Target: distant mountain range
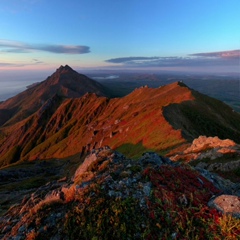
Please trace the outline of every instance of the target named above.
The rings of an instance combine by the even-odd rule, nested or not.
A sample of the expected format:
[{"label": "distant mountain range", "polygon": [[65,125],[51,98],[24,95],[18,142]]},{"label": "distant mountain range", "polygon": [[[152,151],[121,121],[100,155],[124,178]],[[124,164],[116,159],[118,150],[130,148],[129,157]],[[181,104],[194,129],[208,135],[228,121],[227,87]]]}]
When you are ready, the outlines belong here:
[{"label": "distant mountain range", "polygon": [[149,149],[159,152],[165,152],[191,141],[200,135],[217,136],[224,139],[228,138],[240,143],[240,114],[234,111],[227,105],[220,101],[202,94],[189,88],[183,82],[177,82],[157,88],[140,87],[128,95],[121,98],[109,98],[111,91],[99,83],[75,71],[67,65],[61,67],[46,80],[34,85],[16,96],[0,103],[0,165],[4,166],[22,160],[46,159],[67,157],[78,153],[84,154],[95,148],[107,145],[131,156],[136,156]]}]

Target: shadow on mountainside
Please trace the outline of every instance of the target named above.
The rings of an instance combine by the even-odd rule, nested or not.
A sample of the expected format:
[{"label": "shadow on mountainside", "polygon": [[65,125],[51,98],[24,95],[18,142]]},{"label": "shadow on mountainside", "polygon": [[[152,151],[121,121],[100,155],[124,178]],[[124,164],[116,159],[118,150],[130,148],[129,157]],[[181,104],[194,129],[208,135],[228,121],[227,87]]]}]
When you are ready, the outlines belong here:
[{"label": "shadow on mountainside", "polygon": [[152,149],[148,149],[145,147],[144,147],[142,143],[133,144],[131,143],[125,143],[127,144],[123,144],[116,149],[116,150],[120,152],[127,157],[135,159],[139,158],[143,153],[149,151],[153,151]]},{"label": "shadow on mountainside", "polygon": [[224,103],[218,100],[199,93],[196,91],[192,90],[193,95],[196,100],[192,101],[186,101],[179,104],[171,104],[165,107],[164,106],[163,114],[166,120],[172,125],[174,129],[180,129],[183,137],[189,141],[191,141],[201,135],[210,136],[217,136],[222,139],[228,138],[235,141],[236,143],[240,143],[240,136],[239,113],[236,112]]},{"label": "shadow on mountainside", "polygon": [[24,162],[16,164],[11,165],[7,167],[0,169],[0,216],[4,214],[10,207],[16,204],[20,204],[24,197],[29,196],[38,188],[50,182],[54,182],[69,181],[76,169],[83,160],[85,156],[81,159],[78,154],[64,159],[38,160],[28,162]]}]

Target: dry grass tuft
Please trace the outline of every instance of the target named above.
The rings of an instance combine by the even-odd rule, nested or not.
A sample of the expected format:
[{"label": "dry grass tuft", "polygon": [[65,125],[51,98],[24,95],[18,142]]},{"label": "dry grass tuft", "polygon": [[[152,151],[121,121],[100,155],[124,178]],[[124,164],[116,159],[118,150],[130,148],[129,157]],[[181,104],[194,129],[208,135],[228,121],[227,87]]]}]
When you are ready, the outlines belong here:
[{"label": "dry grass tuft", "polygon": [[75,200],[76,188],[73,184],[70,188],[67,188],[63,187],[62,189],[63,194],[64,192],[65,202],[67,203]]},{"label": "dry grass tuft", "polygon": [[235,218],[232,216],[228,214],[229,215],[224,215],[219,219],[219,223],[222,233],[225,237],[225,240],[235,240],[239,239],[240,233],[240,219]]},{"label": "dry grass tuft", "polygon": [[38,235],[39,234],[34,231],[36,230],[32,230],[32,231],[26,234],[26,240],[33,240],[37,239]]},{"label": "dry grass tuft", "polygon": [[52,195],[48,195],[45,199],[41,201],[37,204],[31,209],[30,210],[31,214],[35,214],[39,211],[52,205],[59,204],[59,203],[62,204],[63,202],[63,200],[58,197],[60,196],[56,195],[50,194]]}]

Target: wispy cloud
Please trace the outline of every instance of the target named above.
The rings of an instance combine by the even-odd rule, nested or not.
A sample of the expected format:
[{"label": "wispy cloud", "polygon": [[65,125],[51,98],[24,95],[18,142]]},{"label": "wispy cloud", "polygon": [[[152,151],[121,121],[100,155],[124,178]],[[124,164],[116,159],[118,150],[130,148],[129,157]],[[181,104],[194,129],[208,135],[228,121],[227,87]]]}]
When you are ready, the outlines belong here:
[{"label": "wispy cloud", "polygon": [[42,61],[37,59],[33,59],[29,62],[24,62],[14,63],[4,62],[0,62],[0,68],[7,68],[5,67],[9,68],[10,66],[10,68],[14,67],[12,68],[18,67],[16,68],[20,67],[31,66],[37,65],[44,64],[46,63]]},{"label": "wispy cloud", "polygon": [[40,44],[30,44],[19,42],[7,40],[0,40],[0,48],[0,52],[5,53],[25,53],[37,51],[42,51],[59,54],[82,54],[89,53],[90,51],[90,47],[81,45],[68,45]]},{"label": "wispy cloud", "polygon": [[36,64],[43,64],[44,62],[37,59],[32,59],[33,63]]},{"label": "wispy cloud", "polygon": [[0,62],[0,67],[13,66],[15,66],[15,64],[7,63]]},{"label": "wispy cloud", "polygon": [[235,58],[239,59],[240,55],[240,50],[234,50],[230,51],[226,51],[214,52],[202,53],[190,54],[190,56],[206,57],[217,58],[227,58],[231,59],[229,58],[235,59]]},{"label": "wispy cloud", "polygon": [[107,60],[106,61],[106,62],[115,63],[129,63],[133,61],[143,61],[156,60],[160,58],[158,57],[124,57],[120,58],[115,58]]},{"label": "wispy cloud", "polygon": [[19,64],[21,63],[18,64],[12,63],[0,62],[0,68],[4,68],[8,67],[6,68],[11,67],[22,67],[26,65],[27,64]]},{"label": "wispy cloud", "polygon": [[200,53],[190,54],[184,57],[179,57],[175,56],[171,57],[130,57],[114,58],[105,61],[109,63],[121,64],[122,66],[141,67],[194,67],[217,66],[239,66],[240,56],[240,50],[233,50],[231,51],[214,52]]}]

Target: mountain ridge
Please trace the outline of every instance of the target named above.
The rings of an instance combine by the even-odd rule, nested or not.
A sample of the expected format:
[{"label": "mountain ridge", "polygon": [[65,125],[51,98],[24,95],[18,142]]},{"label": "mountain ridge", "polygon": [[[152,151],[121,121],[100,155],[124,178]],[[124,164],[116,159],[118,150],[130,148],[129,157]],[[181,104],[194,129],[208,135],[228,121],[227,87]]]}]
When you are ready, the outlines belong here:
[{"label": "mountain ridge", "polygon": [[[192,140],[200,135],[215,136],[216,131],[223,138],[232,138],[228,136],[233,136],[233,141],[240,142],[239,137],[240,127],[233,123],[240,121],[240,117],[238,113],[233,112],[228,106],[222,103],[220,104],[222,113],[216,108],[215,104],[216,100],[201,94],[189,88],[183,82],[177,82],[157,88],[141,87],[135,90],[131,93],[121,98],[108,98],[103,96],[99,96],[94,93],[88,93],[78,98],[63,98],[56,93],[43,104],[35,112],[19,121],[6,124],[0,128],[0,161],[2,166],[20,160],[32,160],[36,159],[61,158],[80,153],[86,153],[97,147],[108,145],[113,148],[117,148],[124,153],[129,152],[133,156],[138,152],[139,154],[148,149],[161,152],[178,146]],[[61,66],[44,84],[52,84],[61,81],[60,75],[71,82],[72,75],[80,75],[68,66]],[[207,119],[208,123],[206,130],[204,124],[200,124],[194,120],[206,117],[204,113],[206,109],[214,115]],[[227,112],[228,119],[220,122],[216,128],[216,122],[223,118]],[[194,112],[193,118],[187,114]],[[192,123],[193,127],[188,128]],[[77,148],[73,146],[80,146]]]}]

